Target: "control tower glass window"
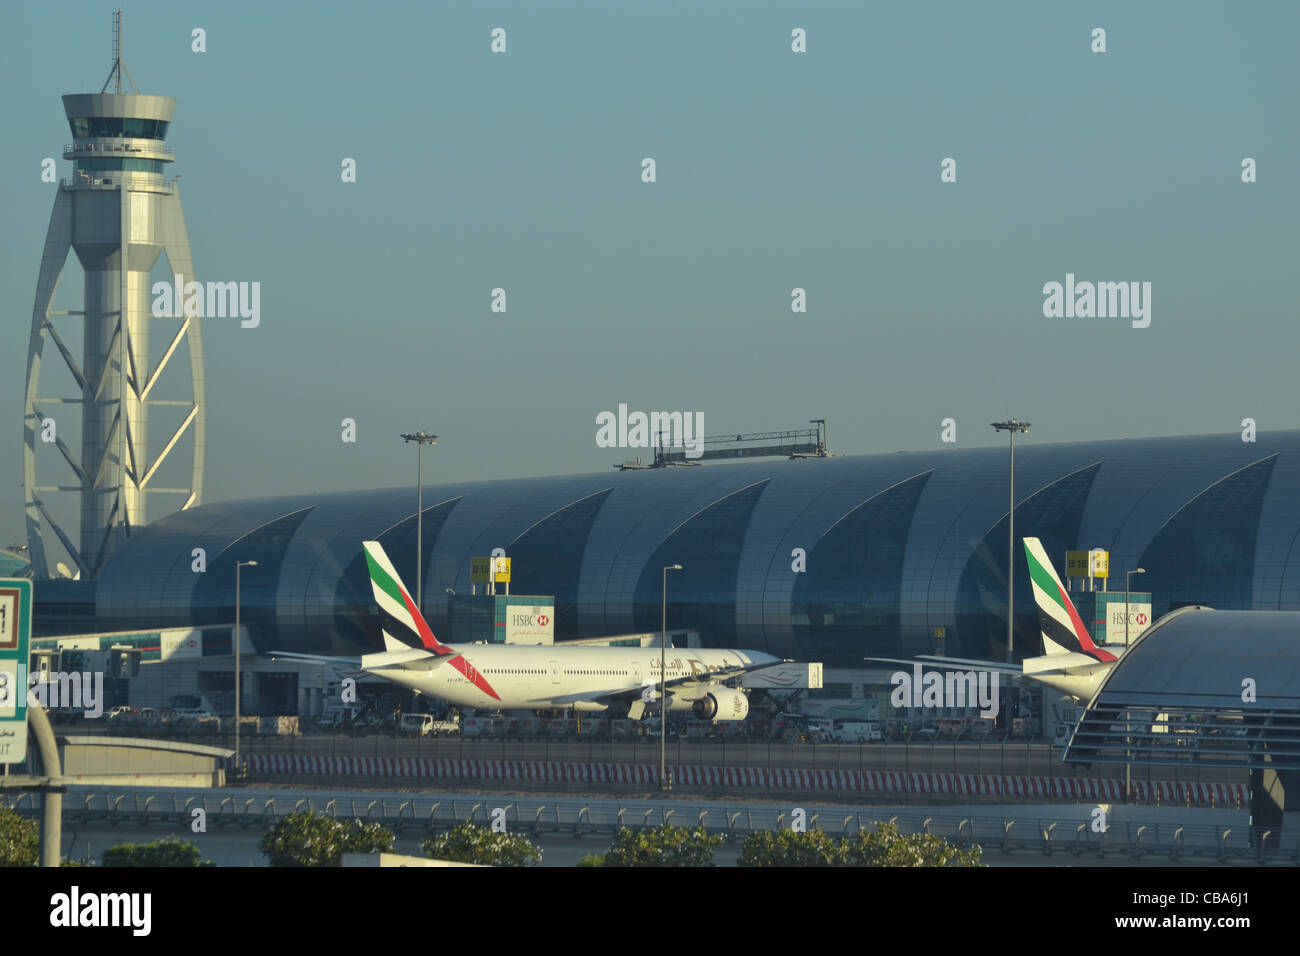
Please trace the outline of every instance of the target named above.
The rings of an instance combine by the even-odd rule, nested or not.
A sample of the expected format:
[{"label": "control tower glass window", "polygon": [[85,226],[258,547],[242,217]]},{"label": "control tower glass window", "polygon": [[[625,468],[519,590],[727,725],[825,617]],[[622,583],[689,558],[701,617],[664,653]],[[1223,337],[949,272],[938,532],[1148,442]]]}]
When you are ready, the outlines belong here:
[{"label": "control tower glass window", "polygon": [[162,174],[164,164],[160,161],[129,158],[96,158],[79,159],[76,164],[77,173],[112,171],[145,172]]},{"label": "control tower glass window", "polygon": [[96,137],[142,138],[161,140],[165,139],[169,123],[161,120],[115,117],[91,117],[69,119],[72,136],[77,139]]}]

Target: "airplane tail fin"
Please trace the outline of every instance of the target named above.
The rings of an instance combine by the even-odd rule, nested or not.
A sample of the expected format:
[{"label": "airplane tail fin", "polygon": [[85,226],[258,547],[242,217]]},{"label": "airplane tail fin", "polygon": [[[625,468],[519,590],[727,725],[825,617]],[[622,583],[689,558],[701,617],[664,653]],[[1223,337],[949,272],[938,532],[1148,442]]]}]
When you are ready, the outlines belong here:
[{"label": "airplane tail fin", "polygon": [[374,596],[380,610],[382,631],[386,652],[416,648],[440,655],[455,653],[440,643],[423,617],[380,544],[374,541],[365,541],[363,547]]},{"label": "airplane tail fin", "polygon": [[1034,596],[1038,607],[1045,655],[1081,653],[1100,661],[1114,661],[1116,657],[1095,645],[1038,538],[1026,537],[1024,543]]}]

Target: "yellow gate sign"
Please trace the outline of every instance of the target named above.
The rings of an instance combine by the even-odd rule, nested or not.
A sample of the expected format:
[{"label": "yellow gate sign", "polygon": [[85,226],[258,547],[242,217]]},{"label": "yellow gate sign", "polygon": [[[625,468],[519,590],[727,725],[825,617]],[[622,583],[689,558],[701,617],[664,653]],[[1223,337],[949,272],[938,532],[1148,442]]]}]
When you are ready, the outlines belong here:
[{"label": "yellow gate sign", "polygon": [[1109,553],[1103,549],[1094,549],[1089,552],[1090,562],[1091,576],[1095,578],[1108,578]]}]

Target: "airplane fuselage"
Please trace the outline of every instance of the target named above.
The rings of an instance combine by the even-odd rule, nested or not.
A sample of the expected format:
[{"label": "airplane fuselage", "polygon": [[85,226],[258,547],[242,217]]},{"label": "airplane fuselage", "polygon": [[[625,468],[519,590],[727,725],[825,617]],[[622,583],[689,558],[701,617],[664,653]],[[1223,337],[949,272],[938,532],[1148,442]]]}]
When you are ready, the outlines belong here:
[{"label": "airplane fuselage", "polygon": [[1074,698],[1082,703],[1088,702],[1127,648],[1123,647],[1102,646],[1103,650],[1115,659],[1102,661],[1083,653],[1052,654],[1025,659],[1022,664],[1022,675],[1051,687]]},{"label": "airplane fuselage", "polygon": [[[654,647],[574,647],[471,644],[447,646],[455,654],[401,662],[404,652],[364,655],[361,662],[363,670],[455,705],[479,709],[537,709],[570,708],[580,711],[601,712],[611,709],[611,704],[594,698],[636,689],[649,701],[660,678],[660,651]],[[667,648],[664,671],[668,681],[698,675],[698,681],[669,687],[669,710],[690,710],[694,702],[719,686],[710,676],[716,672],[756,663],[775,663],[781,659],[761,652],[727,649]]]}]

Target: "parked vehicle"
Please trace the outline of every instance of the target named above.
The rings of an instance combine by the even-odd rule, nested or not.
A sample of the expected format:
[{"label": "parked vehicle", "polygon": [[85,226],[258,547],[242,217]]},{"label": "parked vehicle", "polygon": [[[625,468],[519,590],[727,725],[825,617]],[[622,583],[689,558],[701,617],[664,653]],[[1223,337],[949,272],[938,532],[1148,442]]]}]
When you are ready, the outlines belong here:
[{"label": "parked vehicle", "polygon": [[199,695],[177,695],[172,698],[169,714],[172,720],[182,720],[190,718],[206,718],[216,716],[213,707],[206,697]]},{"label": "parked vehicle", "polygon": [[399,733],[412,736],[436,736],[458,734],[461,729],[459,719],[455,718],[446,720],[438,719],[428,714],[405,714],[400,718]]},{"label": "parked vehicle", "polygon": [[969,718],[958,718],[946,717],[936,719],[935,728],[939,737],[943,739],[952,739],[965,735],[969,729]]},{"label": "parked vehicle", "polygon": [[776,716],[771,722],[772,738],[785,743],[793,743],[801,741],[807,743],[823,743],[834,739],[834,723],[831,719],[810,717],[800,714],[783,713]]},{"label": "parked vehicle", "polygon": [[863,743],[883,740],[883,734],[880,723],[876,721],[845,721],[836,722],[834,739],[841,742],[852,743]]}]

